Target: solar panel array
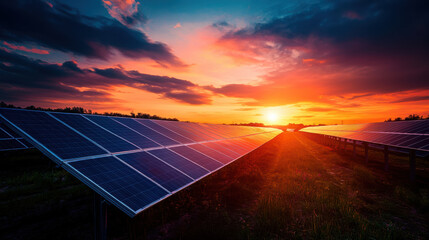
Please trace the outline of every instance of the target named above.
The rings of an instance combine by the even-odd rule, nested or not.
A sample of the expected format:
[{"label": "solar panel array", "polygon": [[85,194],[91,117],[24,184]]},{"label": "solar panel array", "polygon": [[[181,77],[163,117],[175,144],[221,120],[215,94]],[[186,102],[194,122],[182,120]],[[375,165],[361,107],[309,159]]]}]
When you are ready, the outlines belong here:
[{"label": "solar panel array", "polygon": [[0,151],[18,150],[23,149],[33,148],[30,143],[29,143],[9,128],[5,125],[1,123],[0,124]]},{"label": "solar panel array", "polygon": [[78,178],[110,202],[130,216],[134,216],[150,206],[171,195],[232,162],[262,145],[280,133],[279,129],[180,122],[77,114],[36,111],[0,108],[0,119],[30,142],[58,164]]},{"label": "solar panel array", "polygon": [[429,151],[429,120],[416,120],[412,121],[381,122],[375,123],[357,124],[345,125],[335,125],[325,126],[309,127],[299,130],[302,132],[312,133],[338,137],[360,141],[408,149],[413,149],[419,151]]}]

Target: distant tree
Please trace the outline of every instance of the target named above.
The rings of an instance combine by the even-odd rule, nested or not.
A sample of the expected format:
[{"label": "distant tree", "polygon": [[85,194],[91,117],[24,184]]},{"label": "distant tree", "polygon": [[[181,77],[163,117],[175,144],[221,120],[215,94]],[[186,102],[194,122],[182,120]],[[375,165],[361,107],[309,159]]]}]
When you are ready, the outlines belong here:
[{"label": "distant tree", "polygon": [[385,122],[400,121],[416,120],[429,119],[429,114],[428,117],[424,118],[423,115],[421,116],[417,114],[410,114],[410,115],[406,117],[403,119],[400,117],[398,117],[392,120],[392,118],[390,118],[386,120],[385,121]]},{"label": "distant tree", "polygon": [[234,123],[229,125],[243,126],[247,126],[260,127],[264,127],[266,126],[262,123],[252,122],[254,123],[250,122],[252,123]]},{"label": "distant tree", "polygon": [[[130,117],[137,118],[156,119],[161,120],[176,121],[180,121],[176,118],[164,118],[156,115],[152,115],[144,113],[141,113],[135,114],[132,112],[129,114],[125,114],[114,112],[106,112],[101,114],[93,111],[89,109],[87,109],[80,107],[72,107],[58,108],[54,109],[50,108],[34,107],[36,106],[33,105],[25,107],[25,109],[32,110],[59,112],[76,113],[83,114],[104,115],[109,116]],[[20,107],[15,106],[11,104],[8,104],[2,101],[0,103],[0,107],[7,108],[15,108],[20,109]]]}]

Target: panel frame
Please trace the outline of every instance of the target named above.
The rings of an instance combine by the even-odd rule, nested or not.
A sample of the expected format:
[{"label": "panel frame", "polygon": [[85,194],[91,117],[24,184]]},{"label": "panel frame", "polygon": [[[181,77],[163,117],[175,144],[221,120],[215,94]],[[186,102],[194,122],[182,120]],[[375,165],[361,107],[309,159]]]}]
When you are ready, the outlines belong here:
[{"label": "panel frame", "polygon": [[[426,145],[419,148],[406,146],[401,144],[401,143],[409,141],[409,138],[408,140],[404,138],[400,140],[396,139],[394,143],[390,143],[378,141],[374,141],[362,140],[366,137],[361,138],[345,136],[339,136],[335,134],[328,134],[331,132],[335,132],[356,133],[360,136],[364,136],[366,134],[378,134],[387,136],[388,135],[417,137],[420,136],[425,136],[429,137],[429,133],[401,132],[399,125],[402,124],[412,124],[413,122],[417,124],[420,129],[424,122],[425,121],[429,124],[429,120],[416,120],[411,121],[393,122],[387,122],[384,124],[392,126],[386,126],[385,128],[396,130],[399,132],[391,131],[393,132],[381,131],[376,131],[372,130],[368,131],[363,130],[361,131],[355,130],[329,129],[330,126],[334,128],[337,126],[356,126],[361,125],[363,126],[368,125],[369,129],[373,129],[375,123],[361,124],[339,125],[315,126],[304,128],[298,131],[306,133],[315,134],[338,137],[372,143],[385,146],[418,151],[429,152],[429,149],[423,149],[429,145]],[[406,126],[409,130],[414,128],[410,126]],[[413,144],[407,144],[410,145],[415,145]],[[328,129],[323,129],[327,127]]]},{"label": "panel frame", "polygon": [[[185,159],[193,163],[206,170],[207,173],[196,179],[191,177],[179,169],[176,168],[155,155],[150,153],[151,150],[164,149],[170,149],[171,147],[184,146],[210,142],[217,142],[229,139],[239,139],[256,135],[266,134],[271,132],[275,132],[275,130],[255,133],[225,138],[197,142],[193,141],[190,143],[165,146],[161,145],[158,147],[125,151],[112,153],[93,140],[54,116],[50,112],[44,111],[36,111],[45,113],[72,131],[73,131],[107,153],[103,154],[74,158],[64,159],[58,156],[47,147],[28,134],[0,113],[0,119],[8,127],[19,134],[27,141],[38,149],[56,163],[104,198],[130,217],[133,217],[150,207],[206,177],[218,171],[253,151],[264,143],[257,146],[247,153],[238,156],[227,163],[223,163],[216,160],[205,154],[194,149],[193,150],[198,152],[221,164],[219,167],[212,171],[209,170],[199,164],[180,154],[174,151],[173,152],[181,156]],[[77,169],[70,164],[79,161],[88,161],[104,157],[113,157],[120,162],[166,191],[166,195],[134,211],[128,206],[120,200],[115,197],[103,188],[83,174]],[[145,152],[189,177],[192,181],[185,185],[174,191],[170,191],[149,177],[145,175],[118,157],[120,155],[126,154],[135,152]],[[90,121],[104,129],[105,128],[85,117],[86,114],[75,114],[81,116]],[[157,143],[157,142],[149,138],[130,128],[130,131],[131,130]],[[150,128],[150,127],[141,123],[134,118],[133,119],[138,123]],[[33,110],[19,109],[19,111],[35,111]],[[169,138],[169,137],[151,128],[152,130]],[[127,126],[116,120],[116,122],[128,128]],[[282,133],[279,129],[276,135]],[[180,135],[172,130],[168,130]],[[114,116],[111,120],[115,121]],[[76,113],[66,113],[69,114],[74,114]],[[212,151],[218,151],[214,149]]]}]

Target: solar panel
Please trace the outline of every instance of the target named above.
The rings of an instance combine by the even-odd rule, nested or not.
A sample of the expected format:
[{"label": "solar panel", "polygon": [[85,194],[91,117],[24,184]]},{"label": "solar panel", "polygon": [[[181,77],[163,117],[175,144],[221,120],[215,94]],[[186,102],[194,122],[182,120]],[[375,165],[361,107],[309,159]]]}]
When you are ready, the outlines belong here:
[{"label": "solar panel", "polygon": [[129,118],[112,118],[115,120],[138,132],[143,135],[147,137],[153,141],[159,144],[164,146],[180,144],[180,143],[144,125],[133,119]]},{"label": "solar panel", "polygon": [[147,127],[154,130],[161,134],[170,138],[182,144],[190,143],[194,142],[192,140],[175,132],[168,129],[150,120],[144,119],[139,119],[135,120]]},{"label": "solar panel", "polygon": [[127,141],[142,149],[148,148],[159,147],[160,145],[134,130],[116,121],[112,117],[98,116],[88,115],[84,117],[92,121],[108,131],[113,133]]},{"label": "solar panel", "polygon": [[149,178],[152,179],[161,185],[167,190],[172,192],[190,183],[193,179],[188,176],[184,173],[170,165],[164,162],[158,158],[146,152],[138,152],[117,156],[122,160],[130,165]]},{"label": "solar panel", "polygon": [[52,115],[58,119],[81,133],[103,147],[103,148],[112,153],[133,150],[139,149],[137,147],[130,143],[122,139],[116,135],[106,130],[85,118],[80,115],[59,113],[52,113]]},{"label": "solar panel", "polygon": [[10,129],[5,125],[2,123],[0,123],[0,151],[4,151],[17,150],[23,149],[34,148],[30,144],[17,134]]},{"label": "solar panel", "polygon": [[194,179],[198,179],[205,175],[209,173],[209,171],[186,158],[179,155],[172,151],[168,149],[158,149],[156,150],[148,151],[148,153],[153,155],[164,161],[185,173]]},{"label": "solar panel", "polygon": [[208,143],[203,143],[199,144],[196,144],[187,146],[206,155],[224,164],[226,164],[232,161],[233,159],[233,157],[226,155],[221,152],[207,146]]},{"label": "solar panel", "polygon": [[[205,124],[100,116],[83,114],[59,113],[29,110],[0,108],[0,120],[23,137],[57,163],[125,213],[132,217],[156,203],[230,163],[256,148],[280,133],[280,130],[268,128],[257,128],[237,126]],[[15,143],[7,142],[9,146],[15,147]],[[0,132],[0,137],[7,133]]]},{"label": "solar panel", "polygon": [[358,124],[344,125],[335,125],[325,126],[309,127],[299,130],[302,132],[319,134],[338,137],[355,140],[402,148],[413,149],[419,151],[429,151],[429,120],[416,120],[412,121],[383,122],[375,123]]},{"label": "solar panel", "polygon": [[206,155],[187,146],[181,146],[177,147],[174,147],[169,149],[184,157],[192,161],[206,169],[210,171],[212,171],[216,170],[222,166],[224,165],[220,162]]}]

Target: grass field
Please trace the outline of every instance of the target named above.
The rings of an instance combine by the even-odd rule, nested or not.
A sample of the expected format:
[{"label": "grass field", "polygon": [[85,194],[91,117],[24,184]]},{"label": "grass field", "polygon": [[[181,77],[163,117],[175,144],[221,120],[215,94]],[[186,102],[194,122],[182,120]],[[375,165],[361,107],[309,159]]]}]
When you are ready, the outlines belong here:
[{"label": "grass field", "polygon": [[[298,133],[282,133],[270,142],[225,168],[147,210],[132,220],[111,205],[108,209],[108,239],[115,239],[396,239],[429,239],[429,162],[417,158],[417,183],[408,182],[408,163],[406,157],[391,156],[389,173],[383,171],[383,155],[379,152],[370,151],[370,164],[366,165],[361,157],[353,158],[350,152],[337,151],[313,141]],[[0,239],[92,239],[92,192],[64,170],[56,168],[49,160],[36,150],[27,150],[18,152],[0,153]],[[362,149],[358,149],[358,155],[363,155]]]}]

